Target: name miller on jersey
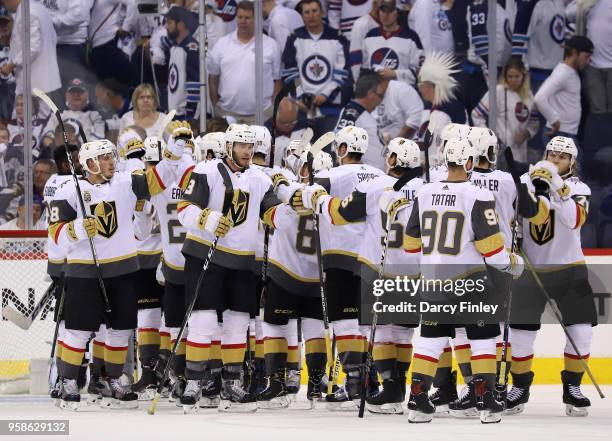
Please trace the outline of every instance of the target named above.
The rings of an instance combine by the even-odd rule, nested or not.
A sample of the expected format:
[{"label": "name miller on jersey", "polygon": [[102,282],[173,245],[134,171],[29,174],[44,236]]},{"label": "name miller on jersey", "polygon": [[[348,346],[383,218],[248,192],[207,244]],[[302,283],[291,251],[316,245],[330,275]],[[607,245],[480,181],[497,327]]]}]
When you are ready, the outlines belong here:
[{"label": "name miller on jersey", "polygon": [[489,190],[490,191],[495,192],[499,192],[499,181],[495,179],[484,179],[474,178],[470,181],[481,188],[484,188]]}]

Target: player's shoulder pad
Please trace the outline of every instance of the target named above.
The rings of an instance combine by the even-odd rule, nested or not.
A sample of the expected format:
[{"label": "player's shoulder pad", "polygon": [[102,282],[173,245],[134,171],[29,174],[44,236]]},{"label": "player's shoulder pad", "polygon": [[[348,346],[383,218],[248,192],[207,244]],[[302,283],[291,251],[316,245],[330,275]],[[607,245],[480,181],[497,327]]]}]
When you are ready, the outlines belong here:
[{"label": "player's shoulder pad", "polygon": [[469,189],[465,194],[470,195],[476,200],[485,201],[495,200],[493,193],[488,189],[480,186],[476,183],[471,181],[467,183],[469,185]]},{"label": "player's shoulder pad", "polygon": [[201,161],[194,165],[195,166],[192,172],[192,173],[205,174],[209,174],[213,173],[218,174],[218,171],[217,166],[218,162],[216,161]]},{"label": "player's shoulder pad", "polygon": [[67,199],[70,195],[75,193],[76,190],[74,180],[72,179],[68,179],[60,183],[55,192],[54,199]]},{"label": "player's shoulder pad", "polygon": [[591,191],[589,186],[587,184],[580,180],[580,178],[576,176],[573,176],[565,180],[565,182],[570,188],[570,192],[571,196],[578,195],[587,195],[587,196],[591,195]]}]

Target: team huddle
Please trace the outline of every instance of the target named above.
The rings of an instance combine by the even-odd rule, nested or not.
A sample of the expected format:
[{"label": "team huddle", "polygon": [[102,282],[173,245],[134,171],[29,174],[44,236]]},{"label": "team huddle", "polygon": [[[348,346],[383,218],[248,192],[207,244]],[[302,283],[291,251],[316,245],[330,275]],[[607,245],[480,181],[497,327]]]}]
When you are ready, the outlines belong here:
[{"label": "team huddle", "polygon": [[[282,167],[269,167],[272,141],[266,127],[231,124],[225,133],[210,133],[195,139],[187,122],[170,122],[163,137],[141,138],[130,128],[121,134],[117,147],[107,140],[84,143],[72,161],[80,177],[53,176],[45,189],[49,220],[49,273],[58,285],[57,380],[51,394],[61,407],[76,410],[87,384],[88,403],[113,408],[136,408],[139,401],[153,400],[157,391],[189,413],[202,408],[217,408],[224,413],[289,408],[300,386],[303,349],[308,379],[306,396],[313,407],[320,401],[331,411],[356,411],[363,396],[368,412],[401,415],[406,398],[409,423],[425,423],[440,415],[480,418],[483,423],[499,422],[502,416],[521,413],[529,399],[535,340],[547,300],[532,283],[537,274],[557,302],[565,328],[575,344],[566,344],[561,376],[567,416],[585,416],[591,403],[579,390],[589,353],[596,316],[580,242],[580,231],[588,212],[589,189],[576,174],[578,151],[572,139],[558,136],[549,141],[543,159],[517,176],[495,169],[499,143],[492,130],[456,124],[444,126],[430,164],[415,141],[395,137],[385,147],[386,171],[362,163],[368,147],[368,132],[356,126],[344,127],[331,137],[311,143],[308,134],[291,141],[283,153]],[[481,323],[461,316],[448,320],[433,312],[404,314],[398,323],[365,323],[362,313],[377,278],[484,279],[486,296],[505,306],[494,322]],[[133,385],[123,376],[131,334],[136,328],[141,374]],[[453,293],[444,297],[422,292],[422,299],[453,304],[468,297]],[[451,365],[453,350],[466,385],[459,394]],[[513,386],[507,391],[503,371],[508,364]],[[345,373],[344,384],[339,384],[339,368]]]}]

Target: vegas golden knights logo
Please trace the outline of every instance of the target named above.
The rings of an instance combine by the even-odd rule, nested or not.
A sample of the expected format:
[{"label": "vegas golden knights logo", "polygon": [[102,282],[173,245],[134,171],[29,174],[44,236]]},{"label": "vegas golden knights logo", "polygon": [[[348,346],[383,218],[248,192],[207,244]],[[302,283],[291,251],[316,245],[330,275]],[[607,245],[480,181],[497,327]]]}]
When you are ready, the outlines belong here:
[{"label": "vegas golden knights logo", "polygon": [[246,220],[247,216],[249,201],[249,193],[243,191],[239,189],[235,189],[232,199],[232,203],[228,214],[233,223],[234,227],[238,226]]},{"label": "vegas golden knights logo", "polygon": [[554,210],[550,210],[549,217],[545,223],[541,225],[535,225],[530,222],[530,233],[531,237],[535,243],[539,245],[543,245],[550,241],[554,236],[554,227],[555,215]]},{"label": "vegas golden knights logo", "polygon": [[116,205],[114,201],[102,201],[97,204],[90,206],[91,214],[96,217],[97,221],[98,234],[106,238],[111,238],[118,228],[118,223]]}]

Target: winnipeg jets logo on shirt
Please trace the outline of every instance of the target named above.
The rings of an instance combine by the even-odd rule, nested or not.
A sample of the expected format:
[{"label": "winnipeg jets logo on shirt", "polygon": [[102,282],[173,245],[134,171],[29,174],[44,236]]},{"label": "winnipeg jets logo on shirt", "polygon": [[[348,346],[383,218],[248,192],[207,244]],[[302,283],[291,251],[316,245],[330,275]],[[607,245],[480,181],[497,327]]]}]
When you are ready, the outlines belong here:
[{"label": "winnipeg jets logo on shirt", "polygon": [[172,93],[176,92],[176,91],[178,87],[179,78],[177,65],[173,63],[170,67],[169,70],[168,78],[168,82],[170,90]]},{"label": "winnipeg jets logo on shirt", "polygon": [[436,16],[440,30],[445,31],[446,31],[450,30],[451,26],[450,22],[446,13],[446,12],[440,9],[437,13]]},{"label": "winnipeg jets logo on shirt", "polygon": [[359,6],[364,4],[370,0],[347,0],[350,5],[355,6]]},{"label": "winnipeg jets logo on shirt", "polygon": [[371,66],[374,70],[387,68],[395,70],[399,65],[399,58],[397,54],[393,49],[389,48],[380,48],[373,52],[371,59]]},{"label": "winnipeg jets logo on shirt", "polygon": [[302,67],[302,74],[308,82],[315,84],[322,84],[328,81],[331,75],[331,64],[326,58],[318,54],[307,57],[304,61]]},{"label": "winnipeg jets logo on shirt", "polygon": [[515,116],[518,121],[522,123],[524,123],[529,117],[530,113],[529,109],[525,104],[521,102],[517,102],[515,106]]},{"label": "winnipeg jets logo on shirt", "polygon": [[564,41],[565,31],[565,20],[563,16],[556,14],[552,19],[550,25],[550,30],[549,28],[551,38],[557,43],[560,44]]},{"label": "winnipeg jets logo on shirt", "polygon": [[217,0],[218,7],[217,10],[218,15],[224,22],[228,22],[233,21],[236,15],[237,11],[237,4],[235,0]]}]

